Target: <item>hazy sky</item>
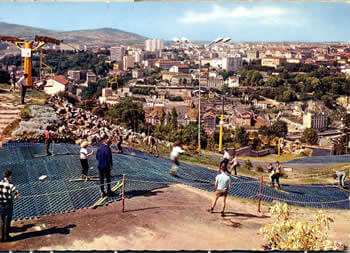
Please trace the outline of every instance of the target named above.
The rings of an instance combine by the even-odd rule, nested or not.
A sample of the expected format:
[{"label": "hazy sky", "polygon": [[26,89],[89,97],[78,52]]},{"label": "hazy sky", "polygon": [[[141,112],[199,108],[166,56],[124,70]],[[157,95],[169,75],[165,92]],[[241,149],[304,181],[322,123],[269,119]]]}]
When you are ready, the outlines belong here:
[{"label": "hazy sky", "polygon": [[191,40],[212,40],[218,37],[231,37],[233,41],[350,41],[350,2],[232,2],[191,2],[127,2],[111,3],[95,2],[91,3],[19,2],[0,2],[0,22],[12,23],[55,30],[66,31],[109,27],[139,34],[147,37],[168,40],[178,37],[185,37]]}]

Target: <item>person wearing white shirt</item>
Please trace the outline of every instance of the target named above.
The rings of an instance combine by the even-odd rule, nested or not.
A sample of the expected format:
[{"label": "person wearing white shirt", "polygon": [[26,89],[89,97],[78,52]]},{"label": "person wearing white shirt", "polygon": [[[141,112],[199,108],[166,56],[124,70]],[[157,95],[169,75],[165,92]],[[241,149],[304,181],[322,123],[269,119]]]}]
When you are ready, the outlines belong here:
[{"label": "person wearing white shirt", "polygon": [[346,175],[347,174],[343,171],[336,171],[336,172],[333,176],[334,180],[335,179],[339,178],[339,184],[338,182],[339,187],[344,188],[345,186],[344,182]]},{"label": "person wearing white shirt", "polygon": [[80,155],[80,159],[82,167],[82,177],[80,177],[84,180],[88,180],[88,167],[89,169],[88,161],[88,157],[92,155],[94,151],[92,151],[89,153],[88,154],[87,148],[89,144],[87,141],[85,141],[81,144]]},{"label": "person wearing white shirt", "polygon": [[230,155],[227,148],[225,148],[224,151],[223,160],[220,162],[219,169],[223,167],[221,166],[224,166],[224,169],[227,170],[227,167],[231,156]]},{"label": "person wearing white shirt", "polygon": [[211,211],[209,212],[213,213],[215,207],[218,199],[221,197],[224,197],[223,202],[223,207],[221,212],[221,216],[224,216],[224,213],[226,205],[226,200],[228,191],[231,187],[231,180],[229,175],[228,174],[229,172],[222,167],[220,168],[221,174],[217,175],[215,181],[215,185],[216,195],[213,203],[211,207],[208,211]]},{"label": "person wearing white shirt", "polygon": [[170,174],[173,176],[177,176],[177,170],[179,166],[179,162],[178,159],[180,155],[181,154],[185,152],[181,147],[181,143],[180,141],[176,141],[172,150],[170,154],[170,158],[172,161],[173,165],[172,165]]},{"label": "person wearing white shirt", "polygon": [[234,154],[232,161],[231,160],[232,165],[230,169],[230,173],[232,173],[233,168],[235,173],[234,175],[237,176],[237,167],[241,166],[240,165],[238,160]]},{"label": "person wearing white shirt", "polygon": [[27,87],[26,84],[26,80],[28,76],[28,75],[26,72],[23,77],[21,77],[17,83],[21,88],[21,104],[24,104],[24,99],[26,92]]}]

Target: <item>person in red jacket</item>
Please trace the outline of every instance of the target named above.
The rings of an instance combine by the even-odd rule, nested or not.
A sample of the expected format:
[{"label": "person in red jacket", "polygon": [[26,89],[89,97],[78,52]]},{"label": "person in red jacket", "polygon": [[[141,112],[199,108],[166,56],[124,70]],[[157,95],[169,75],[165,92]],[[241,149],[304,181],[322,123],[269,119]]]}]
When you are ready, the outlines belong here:
[{"label": "person in red jacket", "polygon": [[45,139],[46,151],[46,155],[48,156],[53,154],[49,151],[49,149],[51,142],[51,138],[49,129],[49,125],[46,129],[45,134]]}]

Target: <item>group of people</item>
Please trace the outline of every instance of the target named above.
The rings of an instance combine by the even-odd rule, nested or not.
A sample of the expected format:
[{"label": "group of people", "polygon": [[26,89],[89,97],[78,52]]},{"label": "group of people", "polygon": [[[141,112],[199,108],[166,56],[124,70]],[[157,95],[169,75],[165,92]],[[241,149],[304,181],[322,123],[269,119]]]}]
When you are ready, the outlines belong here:
[{"label": "group of people", "polygon": [[271,162],[267,167],[269,174],[270,172],[269,176],[271,181],[271,187],[275,187],[275,181],[276,181],[278,189],[282,188],[281,187],[280,184],[279,179],[282,175],[282,169],[278,160],[277,162],[276,160],[275,167],[274,167]]},{"label": "group of people", "polygon": [[[237,169],[240,165],[238,160],[235,154],[232,157],[227,148],[224,149],[223,160],[220,162],[219,169],[223,168],[225,170],[229,173],[232,174],[232,173],[234,169],[234,176],[237,176]],[[228,164],[231,164],[230,169],[228,169]]]}]

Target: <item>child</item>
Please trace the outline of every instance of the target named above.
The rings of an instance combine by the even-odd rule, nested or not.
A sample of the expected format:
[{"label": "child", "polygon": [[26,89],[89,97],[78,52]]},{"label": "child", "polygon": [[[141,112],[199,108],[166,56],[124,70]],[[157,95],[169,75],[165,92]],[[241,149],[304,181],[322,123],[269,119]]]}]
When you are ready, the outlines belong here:
[{"label": "child", "polygon": [[81,144],[80,155],[80,159],[82,167],[82,179],[87,181],[88,179],[88,167],[89,169],[88,161],[88,157],[92,155],[94,152],[95,151],[91,151],[89,154],[86,148],[88,147],[89,143],[86,141],[85,141]]},{"label": "child", "polygon": [[170,173],[171,175],[176,177],[177,175],[177,170],[179,166],[179,162],[178,159],[180,155],[181,154],[185,152],[181,147],[181,143],[180,141],[176,141],[170,155],[170,159],[171,159],[173,164],[171,168],[171,172]]}]

